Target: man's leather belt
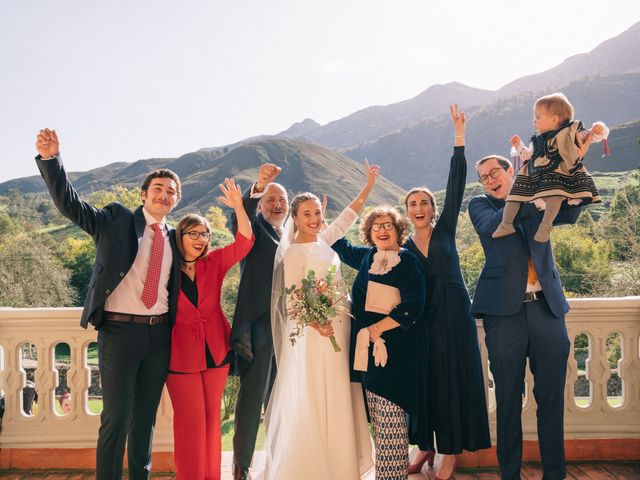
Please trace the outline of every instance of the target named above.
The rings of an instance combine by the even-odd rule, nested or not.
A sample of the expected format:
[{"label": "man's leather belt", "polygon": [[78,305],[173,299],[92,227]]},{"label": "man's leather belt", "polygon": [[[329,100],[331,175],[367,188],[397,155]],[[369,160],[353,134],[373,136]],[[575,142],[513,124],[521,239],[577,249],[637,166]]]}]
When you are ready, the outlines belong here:
[{"label": "man's leather belt", "polygon": [[544,298],[544,295],[542,290],[534,292],[527,292],[525,293],[524,302],[530,302],[539,300]]},{"label": "man's leather belt", "polygon": [[166,323],[169,319],[168,315],[167,313],[159,315],[139,315],[127,314],[108,312],[104,312],[103,320],[110,321],[132,323],[151,325]]}]

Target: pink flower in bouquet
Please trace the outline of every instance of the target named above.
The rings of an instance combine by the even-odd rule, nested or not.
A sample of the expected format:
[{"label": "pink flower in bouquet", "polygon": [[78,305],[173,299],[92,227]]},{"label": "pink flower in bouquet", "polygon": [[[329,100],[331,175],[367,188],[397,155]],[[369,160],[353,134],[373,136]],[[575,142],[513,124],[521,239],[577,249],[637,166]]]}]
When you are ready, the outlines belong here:
[{"label": "pink flower in bouquet", "polygon": [[328,290],[328,286],[329,288],[327,281],[324,279],[320,279],[322,280],[318,280],[317,284],[316,289],[320,294],[326,293]]}]

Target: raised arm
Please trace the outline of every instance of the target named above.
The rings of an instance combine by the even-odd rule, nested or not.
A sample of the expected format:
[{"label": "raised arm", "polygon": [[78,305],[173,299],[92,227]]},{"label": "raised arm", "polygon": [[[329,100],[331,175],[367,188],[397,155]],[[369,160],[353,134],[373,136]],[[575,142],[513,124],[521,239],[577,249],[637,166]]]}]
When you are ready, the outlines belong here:
[{"label": "raised arm", "polygon": [[443,209],[438,222],[443,222],[447,225],[449,230],[455,233],[457,225],[458,217],[462,203],[466,183],[467,167],[466,159],[464,153],[466,126],[466,116],[464,112],[459,113],[457,104],[449,106],[455,132],[454,141],[454,151],[451,160],[449,173],[446,190],[446,195]]},{"label": "raised arm", "polygon": [[[492,206],[488,197],[484,196],[480,196],[472,199],[469,204],[469,215],[476,231],[480,235],[491,235],[502,221],[503,208],[496,209]],[[523,203],[514,220],[514,224],[518,224],[531,218],[535,215],[542,216],[533,203]]]},{"label": "raised arm", "polygon": [[[267,185],[275,180],[282,170],[274,164],[267,163],[262,165],[261,165],[256,182],[247,190],[243,197],[243,205],[245,211],[251,222],[255,219],[258,204],[264,192]],[[232,232],[235,236],[238,228],[238,221],[235,212],[231,216]]]},{"label": "raised arm", "polygon": [[360,213],[371,191],[375,184],[377,178],[380,174],[380,167],[377,165],[369,165],[368,161],[369,160],[365,159],[365,168],[367,176],[366,183],[365,185],[357,197],[350,203],[348,207],[352,209],[356,214]]},{"label": "raised arm", "polygon": [[[371,191],[380,172],[380,167],[376,165],[370,166],[367,160],[365,160],[365,165],[367,176],[366,183],[359,194],[325,230],[319,234],[328,245],[332,245],[335,241],[344,236],[354,224]],[[323,214],[324,216],[325,201],[323,198]]]},{"label": "raised arm", "polygon": [[526,147],[518,135],[513,135],[510,140],[510,143],[512,147],[512,155],[516,154],[524,161],[528,160],[531,158],[533,151],[532,144],[530,147]]},{"label": "raised arm", "polygon": [[38,152],[36,162],[54,203],[60,213],[69,219],[90,235],[94,236],[110,214],[103,209],[99,209],[82,200],[68,178],[65,170],[60,159],[60,146],[56,130],[44,129],[38,133],[35,145]]},{"label": "raised arm", "polygon": [[234,210],[237,226],[237,232],[244,236],[246,238],[252,238],[252,231],[251,222],[245,210],[243,203],[243,199],[240,186],[235,184],[233,179],[226,178],[224,183],[218,184],[223,195],[224,196],[219,197],[219,201],[228,207]]},{"label": "raised arm", "polygon": [[237,231],[235,235],[235,242],[211,253],[215,255],[220,255],[222,265],[223,265],[222,275],[237,262],[246,256],[249,252],[253,244],[253,238],[251,222],[245,211],[243,204],[243,199],[240,187],[236,185],[233,179],[226,178],[224,184],[221,183],[219,186],[223,196],[219,197],[219,201],[228,207],[234,209],[235,218],[237,219]]}]

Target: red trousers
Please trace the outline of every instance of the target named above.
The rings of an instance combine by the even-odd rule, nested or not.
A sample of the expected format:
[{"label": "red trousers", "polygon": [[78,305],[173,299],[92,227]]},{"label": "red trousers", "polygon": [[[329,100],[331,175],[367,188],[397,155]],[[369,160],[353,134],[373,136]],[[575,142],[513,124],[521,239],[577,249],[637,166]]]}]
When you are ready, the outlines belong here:
[{"label": "red trousers", "polygon": [[169,373],[166,381],[174,412],[173,426],[174,430],[174,454],[178,480],[221,480],[221,420],[220,413],[222,396],[229,369],[229,364],[219,368],[211,368],[195,373],[175,374]]}]

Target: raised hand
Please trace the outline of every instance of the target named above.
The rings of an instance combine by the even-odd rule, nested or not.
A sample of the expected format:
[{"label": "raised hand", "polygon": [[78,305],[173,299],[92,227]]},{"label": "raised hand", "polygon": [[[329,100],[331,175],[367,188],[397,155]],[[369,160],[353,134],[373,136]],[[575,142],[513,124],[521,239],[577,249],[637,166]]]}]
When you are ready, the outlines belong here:
[{"label": "raised hand", "polygon": [[263,188],[270,183],[274,181],[281,172],[281,168],[280,168],[274,164],[266,163],[261,165],[258,175],[257,184],[258,187]]},{"label": "raised hand", "polygon": [[509,142],[513,148],[518,148],[522,142],[521,138],[517,135],[513,135],[510,140]]},{"label": "raised hand", "polygon": [[322,215],[324,219],[326,211],[327,203],[327,198],[326,194],[323,194],[322,207]]},{"label": "raised hand", "polygon": [[367,181],[366,186],[371,189],[375,183],[377,178],[380,174],[380,165],[370,165],[367,159],[365,159],[365,168],[367,176]]},{"label": "raised hand", "polygon": [[236,185],[233,179],[225,178],[225,184],[219,184],[219,187],[222,192],[224,196],[218,197],[219,201],[228,207],[235,209],[243,208],[242,195],[241,190],[239,185]]},{"label": "raised hand", "polygon": [[59,142],[56,131],[46,128],[39,131],[35,145],[38,152],[43,159],[48,159],[57,156],[59,153]]},{"label": "raised hand", "polygon": [[450,111],[452,120],[454,125],[456,137],[464,137],[466,130],[466,116],[464,112],[459,112],[457,103],[450,106]]},{"label": "raised hand", "polygon": [[600,123],[595,123],[591,126],[593,127],[589,130],[592,132],[596,135],[602,135],[604,132],[604,126]]},{"label": "raised hand", "polygon": [[589,130],[586,134],[582,132],[578,132],[575,137],[577,148],[578,157],[581,159],[585,156],[590,146],[594,132]]}]

